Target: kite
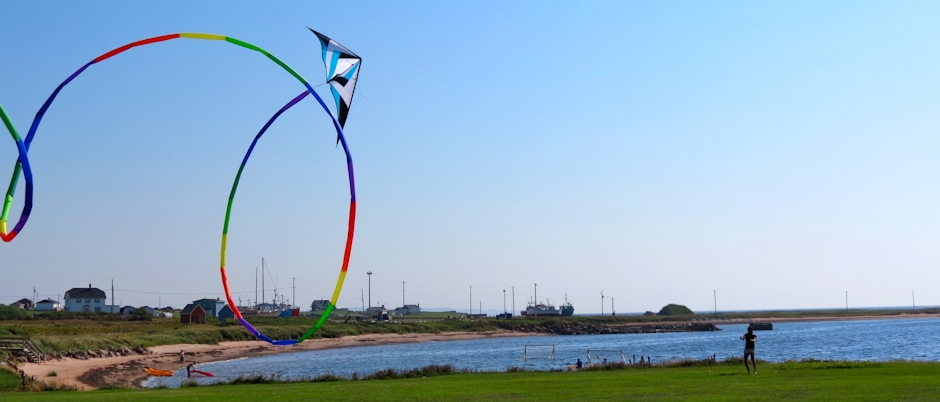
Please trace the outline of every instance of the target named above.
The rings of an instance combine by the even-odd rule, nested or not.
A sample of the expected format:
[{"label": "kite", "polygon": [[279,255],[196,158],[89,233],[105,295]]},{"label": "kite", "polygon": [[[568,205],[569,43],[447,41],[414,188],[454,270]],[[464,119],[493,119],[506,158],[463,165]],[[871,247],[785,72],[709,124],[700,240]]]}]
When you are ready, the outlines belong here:
[{"label": "kite", "polygon": [[320,40],[322,55],[327,74],[327,80],[334,98],[340,126],[344,127],[357,82],[361,62],[361,58],[343,46],[318,32],[310,29]]},{"label": "kite", "polygon": [[[353,162],[343,130],[357,81],[361,58],[331,39],[311,29],[320,41],[329,84],[335,99],[339,120],[307,81],[293,69],[272,54],[254,45],[227,36],[199,33],[179,33],[154,37],[134,42],[114,49],[94,59],[77,70],[57,87],[38,111],[25,138],[21,137],[4,109],[0,106],[0,118],[16,143],[18,156],[0,215],[0,239],[9,243],[21,232],[30,215],[33,205],[33,177],[28,155],[30,145],[46,112],[61,90],[90,66],[133,48],[180,38],[223,41],[263,54],[303,84],[305,90],[289,102],[270,118],[253,140],[240,165],[228,199],[221,242],[220,270],[223,287],[228,305],[235,306],[229,287],[226,271],[226,250],[228,230],[234,198],[241,175],[253,150],[262,136],[280,115],[298,103],[308,95],[312,95],[331,119],[337,134],[337,143],[341,143],[346,157],[350,194],[350,202],[347,235],[341,269],[330,304],[314,327],[297,339],[275,340],[262,334],[245,319],[237,308],[232,309],[236,319],[253,335],[274,345],[292,345],[307,339],[321,327],[334,309],[343,285],[350,259],[354,235],[356,212],[356,198]],[[14,193],[21,175],[25,182],[24,205],[18,221],[11,230],[7,231],[7,224]]]}]

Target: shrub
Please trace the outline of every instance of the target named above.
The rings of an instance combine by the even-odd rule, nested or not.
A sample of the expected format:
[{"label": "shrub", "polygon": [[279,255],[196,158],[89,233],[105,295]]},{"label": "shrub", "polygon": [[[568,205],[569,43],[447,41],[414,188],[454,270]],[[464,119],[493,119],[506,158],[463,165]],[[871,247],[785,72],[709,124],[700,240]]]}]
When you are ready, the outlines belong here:
[{"label": "shrub", "polygon": [[668,316],[683,315],[692,315],[695,313],[685,306],[681,305],[673,304],[668,304],[661,309],[658,315]]}]

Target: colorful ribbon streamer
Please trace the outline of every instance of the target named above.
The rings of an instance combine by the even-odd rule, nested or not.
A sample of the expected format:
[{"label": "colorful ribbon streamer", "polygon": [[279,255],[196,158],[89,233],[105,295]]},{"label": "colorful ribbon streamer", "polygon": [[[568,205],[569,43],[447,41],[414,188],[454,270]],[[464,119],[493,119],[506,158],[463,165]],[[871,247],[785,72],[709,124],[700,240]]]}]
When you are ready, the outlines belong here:
[{"label": "colorful ribbon streamer", "polygon": [[[321,98],[304,78],[290,67],[277,58],[261,48],[239,40],[219,35],[198,33],[180,33],[154,37],[135,42],[119,47],[100,56],[83,66],[59,85],[45,102],[36,115],[25,139],[21,138],[4,109],[0,106],[0,117],[18,147],[18,156],[0,215],[0,238],[5,242],[10,242],[21,232],[30,215],[33,204],[33,177],[28,157],[28,150],[43,117],[51,104],[62,89],[90,66],[135,47],[181,38],[224,41],[261,53],[292,75],[303,84],[306,90],[280,109],[263,127],[255,137],[239,168],[229,196],[222,233],[220,260],[220,270],[224,291],[229,306],[236,306],[231,295],[226,274],[226,247],[231,210],[240,177],[257,142],[278,117],[308,95],[312,94],[326,113],[330,116],[346,156],[347,168],[350,190],[350,204],[347,239],[340,274],[330,304],[315,326],[296,340],[274,340],[264,335],[250,324],[236,307],[232,309],[238,321],[253,335],[275,345],[292,345],[303,341],[315,333],[325,322],[334,308],[342,288],[350,259],[354,234],[356,211],[356,202],[354,172],[352,158],[341,125]],[[19,219],[11,231],[7,231],[8,216],[13,200],[13,196],[21,175],[25,181],[25,195],[24,206]]]}]

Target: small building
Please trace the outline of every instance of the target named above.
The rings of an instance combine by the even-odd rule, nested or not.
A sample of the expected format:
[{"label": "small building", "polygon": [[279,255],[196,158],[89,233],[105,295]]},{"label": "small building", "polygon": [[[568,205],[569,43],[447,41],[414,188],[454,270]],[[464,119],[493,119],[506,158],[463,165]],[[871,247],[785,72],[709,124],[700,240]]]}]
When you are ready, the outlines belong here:
[{"label": "small building", "polygon": [[326,310],[330,305],[330,301],[328,300],[314,300],[311,305],[311,312],[321,312],[326,311]]},{"label": "small building", "polygon": [[200,305],[192,303],[183,308],[180,314],[180,322],[184,324],[206,324],[206,314],[204,309]]},{"label": "small building", "polygon": [[106,303],[106,295],[104,291],[93,287],[90,283],[88,288],[75,288],[71,289],[65,293],[64,302],[64,307],[65,311],[76,312],[104,312]]},{"label": "small building", "polygon": [[11,304],[10,306],[17,306],[21,309],[31,310],[35,308],[35,306],[34,302],[28,299],[24,298],[23,298]]},{"label": "small building", "polygon": [[121,315],[129,315],[138,308],[131,306],[123,306],[125,307],[121,307],[119,311]]},{"label": "small building", "polygon": [[235,315],[234,312],[230,306],[226,304],[222,308],[219,312],[217,318],[221,321],[227,319],[235,319]]},{"label": "small building", "polygon": [[36,305],[35,311],[61,311],[62,309],[58,301],[48,299],[40,301]]},{"label": "small building", "polygon": [[218,317],[218,313],[226,304],[225,302],[219,299],[210,299],[207,298],[194,301],[193,304],[197,304],[202,307],[207,317]]},{"label": "small building", "polygon": [[407,304],[403,306],[395,309],[394,312],[395,315],[408,315],[417,314],[421,312],[420,305],[407,305]]}]

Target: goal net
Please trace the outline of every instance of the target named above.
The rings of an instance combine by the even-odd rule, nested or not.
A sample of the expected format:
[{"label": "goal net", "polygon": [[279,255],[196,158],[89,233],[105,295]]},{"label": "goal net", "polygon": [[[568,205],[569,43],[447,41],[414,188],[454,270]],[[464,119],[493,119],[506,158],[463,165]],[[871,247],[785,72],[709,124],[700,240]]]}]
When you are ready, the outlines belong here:
[{"label": "goal net", "polygon": [[531,345],[527,344],[524,348],[523,360],[536,359],[547,359],[554,360],[555,356],[555,344],[539,345]]},{"label": "goal net", "polygon": [[587,364],[597,364],[612,363],[626,363],[626,359],[622,349],[587,349]]}]

